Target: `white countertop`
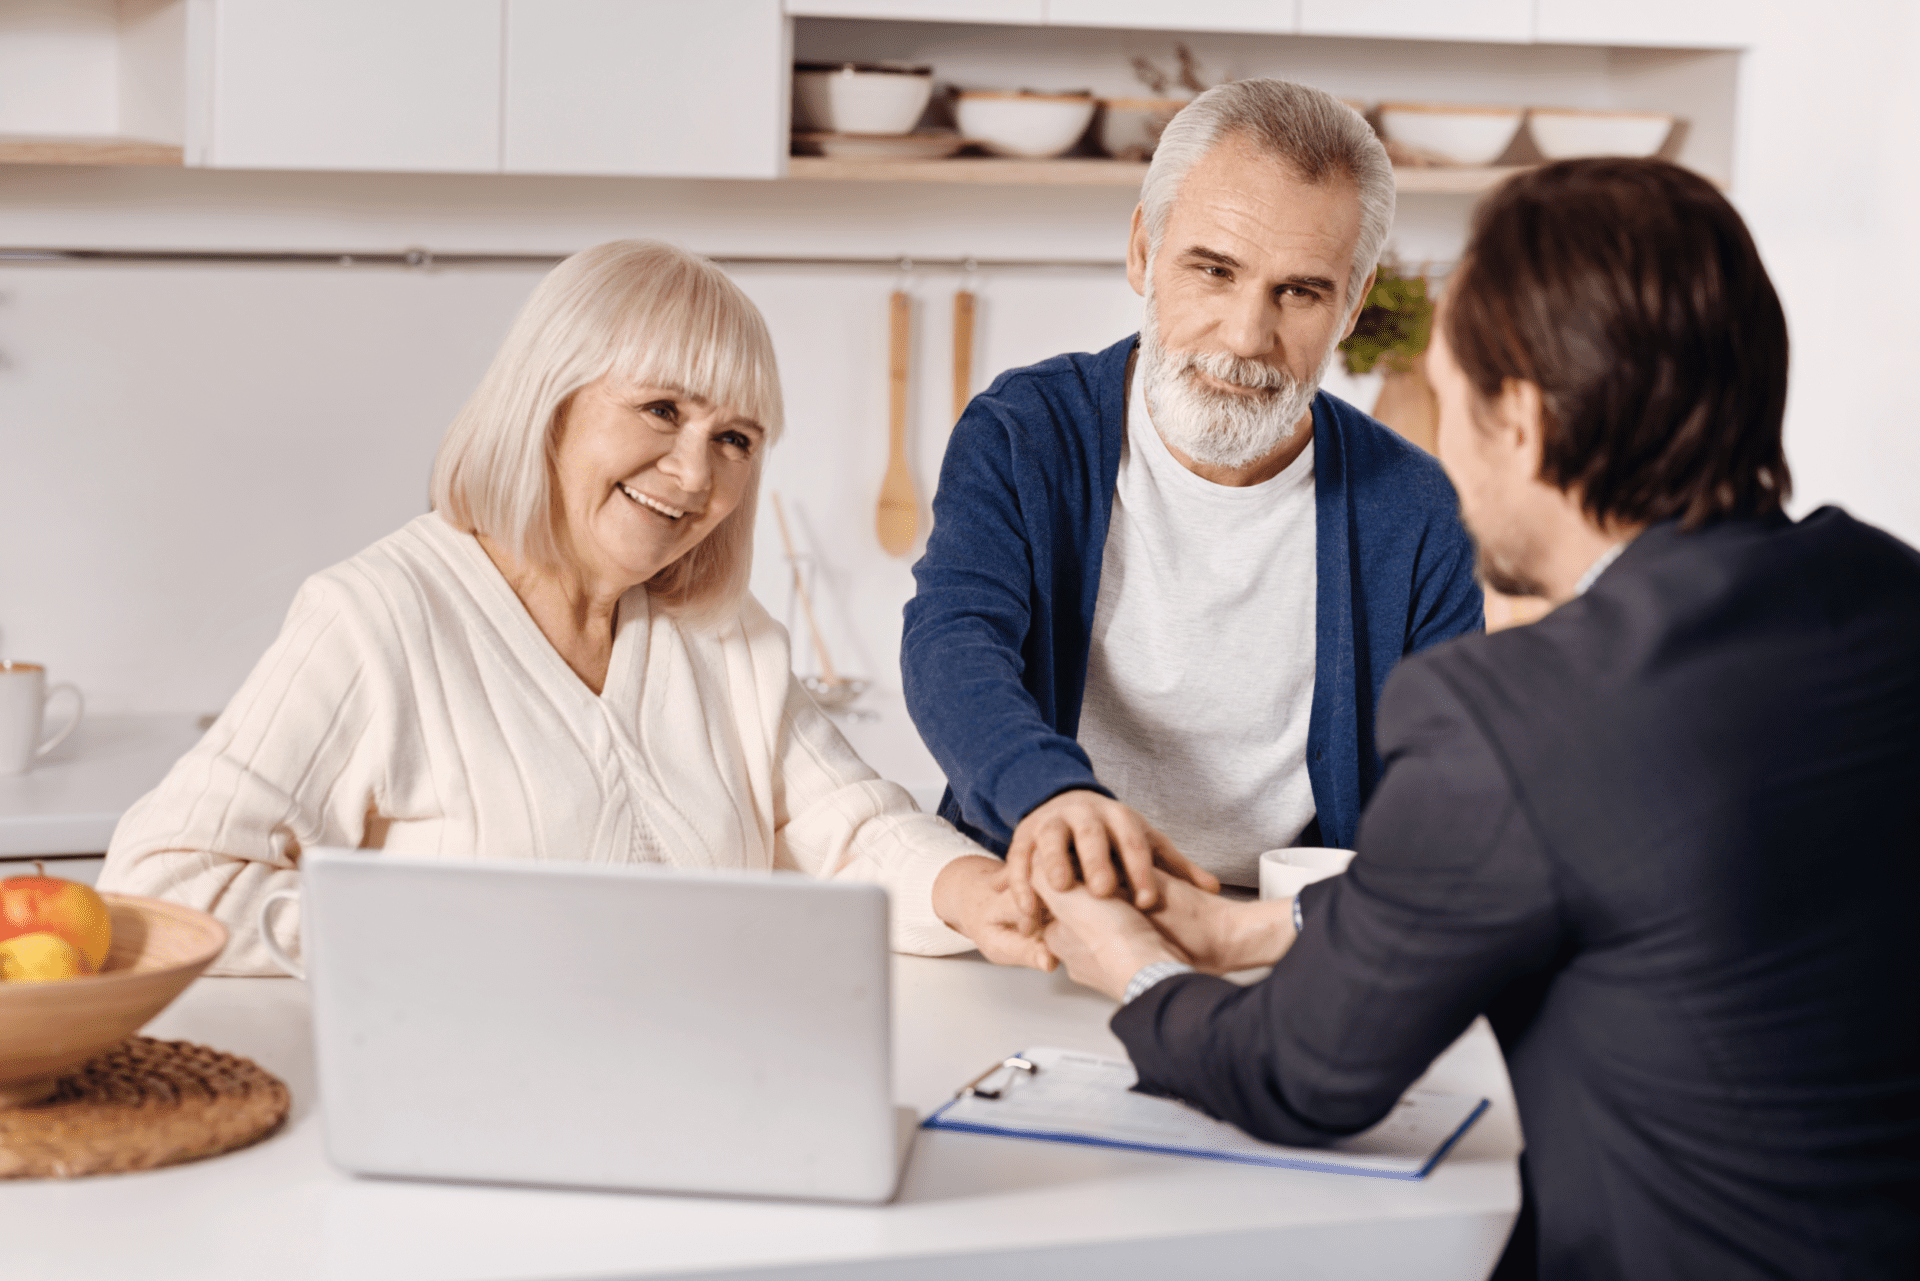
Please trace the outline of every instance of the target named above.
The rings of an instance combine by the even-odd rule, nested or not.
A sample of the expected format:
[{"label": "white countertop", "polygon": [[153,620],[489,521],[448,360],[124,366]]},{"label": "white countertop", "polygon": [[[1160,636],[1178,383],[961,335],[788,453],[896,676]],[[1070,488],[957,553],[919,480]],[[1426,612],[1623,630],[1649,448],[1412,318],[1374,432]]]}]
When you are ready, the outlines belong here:
[{"label": "white countertop", "polygon": [[[202,979],[145,1030],[155,1037],[188,1039],[251,1057],[286,1080],[294,1096],[290,1124],[255,1148],[170,1170],[72,1181],[0,1183],[7,1276],[99,1281],[150,1278],[405,1281],[663,1276],[952,1279],[1021,1274],[1043,1280],[1249,1276],[1484,1278],[1499,1255],[1518,1205],[1516,1116],[1501,1057],[1483,1021],[1434,1064],[1428,1084],[1490,1096],[1494,1105],[1425,1181],[1411,1182],[1261,1168],[1159,1155],[948,1132],[919,1132],[897,1201],[872,1207],[405,1182],[347,1176],[324,1158],[305,985],[289,979]],[[1105,1025],[1114,1004],[1057,976],[990,966],[970,958],[895,958],[896,1096],[925,1115],[994,1059],[1036,1043],[1119,1053]]]},{"label": "white countertop", "polygon": [[162,780],[169,768],[202,736],[195,717],[185,714],[154,715],[87,715],[76,732],[22,776],[0,776],[0,858],[103,853],[124,810]]}]

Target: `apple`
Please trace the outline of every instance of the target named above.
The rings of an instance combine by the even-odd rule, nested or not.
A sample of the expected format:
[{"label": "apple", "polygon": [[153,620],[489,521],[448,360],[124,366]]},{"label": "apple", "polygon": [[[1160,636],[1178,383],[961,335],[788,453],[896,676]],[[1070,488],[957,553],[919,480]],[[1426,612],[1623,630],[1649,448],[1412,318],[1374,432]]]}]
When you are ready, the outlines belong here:
[{"label": "apple", "polygon": [[24,935],[45,933],[63,941],[78,953],[84,975],[96,972],[105,959],[110,945],[111,921],[105,902],[90,886],[45,875],[41,875],[12,877],[0,881],[0,945]]},{"label": "apple", "polygon": [[0,982],[35,982],[61,980],[83,976],[88,973],[83,956],[66,940],[51,933],[42,931],[17,935],[0,943]]}]

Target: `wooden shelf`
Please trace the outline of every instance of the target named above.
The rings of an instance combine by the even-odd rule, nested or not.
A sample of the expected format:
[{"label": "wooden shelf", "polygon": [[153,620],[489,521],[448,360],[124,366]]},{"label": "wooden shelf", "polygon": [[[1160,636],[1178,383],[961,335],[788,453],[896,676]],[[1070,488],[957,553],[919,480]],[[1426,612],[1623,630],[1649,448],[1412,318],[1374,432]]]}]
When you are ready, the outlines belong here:
[{"label": "wooden shelf", "polygon": [[[889,161],[797,156],[789,158],[788,178],[808,180],[1033,185],[1079,185],[1139,187],[1149,167],[1143,162],[1088,158],[1030,160],[987,157]],[[1396,168],[1397,189],[1403,193],[1478,194],[1493,189],[1520,166]]]},{"label": "wooden shelf", "polygon": [[[1005,185],[1070,185],[1138,188],[1149,168],[1144,162],[1089,158],[1034,160],[988,157],[890,161],[797,156],[789,158],[788,178],[821,181],[906,182]],[[181,166],[184,154],[181,146],[142,139],[106,137],[0,135],[0,164]],[[1400,193],[1477,194],[1491,189],[1519,168],[1515,167],[1452,168],[1400,168],[1395,171]]]},{"label": "wooden shelf", "polygon": [[183,148],[177,145],[132,138],[87,136],[40,136],[0,135],[0,164],[105,165],[142,165],[179,166],[183,164]]},{"label": "wooden shelf", "polygon": [[1528,166],[1446,167],[1419,167],[1395,166],[1396,188],[1402,194],[1462,194],[1477,195],[1491,190],[1509,177]]},{"label": "wooden shelf", "polygon": [[796,155],[789,159],[788,178],[835,181],[879,181],[1019,185],[1061,185],[1138,186],[1147,172],[1147,163],[1093,158],[1030,160],[993,157],[964,157],[930,160],[860,160]]}]

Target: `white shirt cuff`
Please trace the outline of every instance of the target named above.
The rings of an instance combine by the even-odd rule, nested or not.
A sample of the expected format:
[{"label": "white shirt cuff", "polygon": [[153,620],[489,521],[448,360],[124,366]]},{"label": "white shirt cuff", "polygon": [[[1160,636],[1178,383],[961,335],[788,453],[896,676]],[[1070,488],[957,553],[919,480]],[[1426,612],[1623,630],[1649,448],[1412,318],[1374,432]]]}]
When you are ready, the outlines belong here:
[{"label": "white shirt cuff", "polygon": [[1161,961],[1141,967],[1130,980],[1123,994],[1122,1005],[1128,1004],[1165,979],[1180,974],[1196,972],[1193,966],[1178,961]]}]

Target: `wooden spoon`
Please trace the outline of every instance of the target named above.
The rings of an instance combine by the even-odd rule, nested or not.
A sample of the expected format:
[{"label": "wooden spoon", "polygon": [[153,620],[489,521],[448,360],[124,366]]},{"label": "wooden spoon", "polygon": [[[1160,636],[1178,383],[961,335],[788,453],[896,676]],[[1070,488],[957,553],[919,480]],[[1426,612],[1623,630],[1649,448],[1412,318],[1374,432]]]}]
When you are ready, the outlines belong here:
[{"label": "wooden spoon", "polygon": [[956,423],[964,412],[971,398],[971,381],[975,320],[975,295],[970,291],[963,289],[954,294],[953,337],[953,418]]},{"label": "wooden spoon", "polygon": [[895,290],[890,297],[890,448],[888,465],[881,488],[875,524],[881,546],[890,556],[904,556],[912,550],[917,534],[918,506],[906,452],[909,371],[910,303],[907,293]]}]

